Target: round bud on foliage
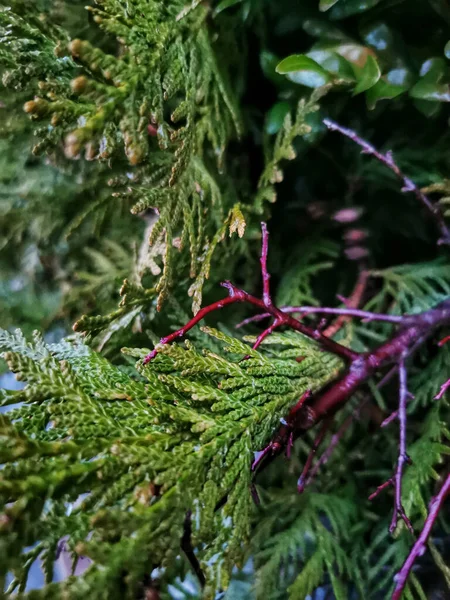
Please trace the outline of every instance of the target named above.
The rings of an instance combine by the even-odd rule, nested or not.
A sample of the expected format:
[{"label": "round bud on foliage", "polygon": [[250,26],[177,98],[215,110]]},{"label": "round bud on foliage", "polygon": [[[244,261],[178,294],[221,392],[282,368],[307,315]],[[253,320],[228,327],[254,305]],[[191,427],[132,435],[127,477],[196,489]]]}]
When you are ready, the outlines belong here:
[{"label": "round bud on foliage", "polygon": [[82,51],[83,43],[80,39],[73,39],[69,44],[69,50],[71,54],[75,57],[79,57]]},{"label": "round bud on foliage", "polygon": [[37,105],[35,101],[29,101],[25,103],[23,108],[26,113],[29,114],[34,114],[36,111],[36,107]]},{"label": "round bud on foliage", "polygon": [[23,108],[26,113],[38,117],[43,117],[47,113],[48,107],[48,103],[41,98],[38,97],[33,100],[25,103]]},{"label": "round bud on foliage", "polygon": [[74,93],[79,94],[83,93],[86,89],[88,84],[88,80],[86,76],[79,76],[71,81],[71,88]]}]

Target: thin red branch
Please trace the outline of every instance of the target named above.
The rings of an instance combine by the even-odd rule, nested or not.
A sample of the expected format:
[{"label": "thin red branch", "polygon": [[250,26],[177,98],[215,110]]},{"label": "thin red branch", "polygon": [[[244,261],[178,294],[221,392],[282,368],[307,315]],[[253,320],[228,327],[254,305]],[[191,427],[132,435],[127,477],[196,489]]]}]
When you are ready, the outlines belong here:
[{"label": "thin red branch", "polygon": [[368,154],[373,156],[393,172],[402,184],[401,191],[405,193],[414,193],[417,199],[427,210],[433,218],[440,232],[441,237],[438,241],[438,244],[450,244],[450,233],[445,222],[442,212],[438,204],[433,204],[414,182],[403,173],[395,162],[391,151],[387,151],[385,155],[378,151],[369,143],[360,137],[357,133],[350,129],[341,126],[335,122],[329,119],[324,119],[324,123],[330,131],[337,131],[353,141],[362,148],[362,153]]},{"label": "thin red branch", "polygon": [[441,347],[446,344],[446,343],[450,341],[450,335],[448,335],[442,339],[438,342],[438,346]]},{"label": "thin red branch", "polygon": [[258,336],[255,342],[252,347],[253,350],[256,350],[264,340],[265,339],[278,327],[283,324],[281,320],[277,319],[275,319],[275,321],[266,329],[260,334]]},{"label": "thin red branch", "polygon": [[282,424],[277,434],[267,446],[262,451],[255,453],[255,459],[252,464],[251,468],[252,472],[258,470],[262,464],[267,462],[278,454],[285,446],[289,452],[292,441],[292,435],[294,431],[297,416],[302,410],[307,401],[311,396],[311,391],[307,390],[290,410],[288,416],[282,420]]},{"label": "thin red branch", "polygon": [[[318,342],[323,349],[339,356],[348,361],[355,360],[360,354],[328,338],[317,328],[308,327],[298,320],[282,311],[274,305],[270,297],[269,282],[266,265],[268,242],[268,234],[265,224],[263,228],[261,265],[264,289],[263,294],[263,299],[258,298],[238,288],[228,281],[224,281],[221,285],[228,290],[229,297],[223,299],[201,309],[186,325],[167,336],[160,339],[160,344],[165,345],[185,336],[187,332],[208,314],[231,304],[245,302],[257,307],[272,316],[282,325],[289,327]],[[158,346],[144,358],[144,365],[153,359],[159,351]]]},{"label": "thin red branch", "polygon": [[309,306],[301,306],[295,307],[291,306],[281,307],[281,311],[288,313],[302,313],[303,315],[312,314],[322,314],[337,315],[360,318],[366,321],[379,321],[388,322],[396,324],[402,323],[404,316],[400,316],[376,313],[366,311],[353,308],[333,308]]},{"label": "thin red branch", "polygon": [[391,478],[386,481],[377,487],[375,491],[368,497],[368,500],[371,501],[375,499],[379,494],[387,488],[395,484],[392,478]]},{"label": "thin red branch", "polygon": [[[369,273],[365,269],[360,271],[356,284],[350,296],[344,304],[347,309],[358,309],[358,308],[362,302],[362,299],[366,289],[369,277]],[[323,333],[329,337],[332,337],[349,321],[351,317],[346,315],[340,315]]]},{"label": "thin red branch", "polygon": [[413,546],[406,560],[400,570],[395,577],[396,586],[392,596],[392,600],[400,600],[406,585],[407,579],[416,559],[422,555],[426,550],[426,545],[432,529],[444,502],[450,491],[450,474],[449,474],[437,495],[430,502],[428,515],[423,528],[417,540]]},{"label": "thin red branch", "polygon": [[301,493],[304,491],[308,474],[310,471],[314,457],[328,430],[332,421],[331,417],[323,420],[320,430],[312,445],[303,469],[301,474],[298,480],[297,485],[298,492]]},{"label": "thin red branch", "polygon": [[261,225],[262,233],[262,248],[260,260],[262,278],[263,286],[263,301],[265,306],[270,306],[272,302],[270,291],[270,276],[267,269],[268,242],[269,236],[266,223],[262,221]]},{"label": "thin red branch", "polygon": [[[308,314],[323,314],[341,316],[347,320],[352,317],[363,319],[366,322],[376,321],[389,322],[395,324],[399,324],[403,322],[405,315],[401,316],[370,312],[353,308],[336,308],[309,306],[284,306],[279,309],[286,314],[301,313],[302,317]],[[271,317],[271,313],[265,312],[247,318],[239,323],[236,327],[237,328]],[[336,324],[333,324],[324,331],[324,335],[330,336],[337,332],[330,329]]]},{"label": "thin red branch", "polygon": [[441,385],[440,390],[436,396],[433,398],[436,400],[440,400],[443,396],[444,394],[450,386],[450,379],[449,379]]},{"label": "thin red branch", "polygon": [[[386,427],[388,425],[396,419],[397,419],[399,414],[399,410],[394,410],[388,417],[384,419],[380,426],[382,428]],[[407,393],[408,397],[408,401],[414,399],[414,395],[412,394],[408,391]]]},{"label": "thin red branch", "polygon": [[406,405],[408,396],[407,385],[407,375],[404,356],[402,357],[399,364],[399,408],[398,412],[399,424],[399,453],[394,480],[395,493],[394,511],[389,530],[392,534],[397,525],[398,518],[401,517],[410,531],[413,533],[413,528],[410,521],[405,512],[402,502],[402,481],[404,465],[410,461],[406,452]]}]

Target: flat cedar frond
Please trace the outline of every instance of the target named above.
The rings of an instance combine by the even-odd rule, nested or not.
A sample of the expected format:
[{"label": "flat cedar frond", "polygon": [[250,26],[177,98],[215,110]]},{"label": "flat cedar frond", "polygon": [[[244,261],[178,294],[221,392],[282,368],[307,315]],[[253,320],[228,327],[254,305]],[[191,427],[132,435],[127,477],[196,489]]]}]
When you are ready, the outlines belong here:
[{"label": "flat cedar frond", "polygon": [[[167,297],[175,279],[175,264],[195,279],[191,293],[194,298],[194,310],[198,310],[203,284],[208,275],[212,253],[224,234],[224,223],[230,224],[227,216],[237,201],[235,193],[226,186],[224,154],[229,141],[241,133],[241,121],[225,70],[217,64],[216,48],[229,41],[223,32],[217,43],[212,43],[213,29],[208,26],[209,10],[198,2],[191,11],[184,11],[184,1],[125,2],[117,0],[101,2],[92,11],[96,23],[108,34],[117,38],[118,47],[115,53],[108,53],[86,41],[75,39],[70,41],[67,33],[52,24],[53,10],[31,19],[21,2],[15,3],[11,10],[0,11],[3,65],[7,68],[3,78],[5,84],[34,91],[38,95],[24,104],[32,119],[52,124],[38,131],[39,144],[35,152],[54,148],[63,137],[67,158],[78,158],[82,152],[87,160],[116,166],[116,173],[109,183],[115,187],[113,197],[123,199],[135,215],[151,208],[157,211],[159,218],[149,240],[150,245],[164,244],[163,269],[157,283],[158,308]],[[105,207],[107,198],[104,193],[78,214],[67,228],[69,234],[86,218],[90,219]],[[174,245],[180,250],[189,247],[190,261],[177,260]],[[244,218],[238,207],[240,216],[239,235],[243,234]]]},{"label": "flat cedar frond", "polygon": [[372,277],[381,278],[382,286],[380,292],[371,299],[367,306],[371,310],[379,311],[386,306],[390,308],[393,314],[412,313],[426,310],[436,303],[448,297],[450,293],[450,271],[448,263],[445,259],[439,259],[433,262],[397,266],[388,268],[384,270],[375,270],[371,272]]},{"label": "flat cedar frond", "polygon": [[[193,510],[193,546],[198,549],[200,564],[209,573],[207,596],[211,597],[227,583],[232,567],[242,561],[243,544],[248,538],[253,503],[250,492],[250,465],[254,451],[263,446],[282,415],[306,389],[318,389],[337,376],[342,366],[341,360],[323,352],[299,334],[277,338],[288,347],[297,342],[305,359],[299,364],[293,357],[271,362],[263,352],[251,351],[247,361],[240,360],[249,349],[241,341],[209,329],[237,359],[198,350],[193,346],[166,345],[154,361],[144,366],[140,359],[134,376],[120,370],[77,340],[47,345],[38,337],[30,344],[19,334],[2,333],[1,347],[11,370],[27,384],[20,397],[24,404],[1,416],[1,459],[3,466],[0,491],[5,508],[1,519],[3,536],[0,566],[3,583],[8,572],[15,574],[8,589],[24,592],[30,562],[39,557],[44,561],[48,586],[31,594],[33,598],[61,595],[80,599],[88,588],[90,598],[114,597],[120,589],[123,598],[135,594],[152,564],[166,566],[171,556],[178,554],[186,510]],[[57,548],[63,539],[75,556],[84,555],[94,562],[85,575],[57,584],[51,584]],[[124,352],[141,358],[146,350],[128,350]]]}]

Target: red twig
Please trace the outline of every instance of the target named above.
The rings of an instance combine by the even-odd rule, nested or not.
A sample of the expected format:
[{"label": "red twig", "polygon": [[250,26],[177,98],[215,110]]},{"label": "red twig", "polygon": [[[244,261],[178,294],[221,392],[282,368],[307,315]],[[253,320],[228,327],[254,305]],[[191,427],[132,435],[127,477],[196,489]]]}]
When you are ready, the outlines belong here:
[{"label": "red twig", "polygon": [[375,499],[383,490],[395,484],[392,478],[390,478],[382,484],[378,486],[374,492],[368,497],[368,500],[371,501]]},{"label": "red twig", "polygon": [[[395,324],[401,324],[406,316],[401,316],[370,312],[353,308],[337,308],[306,306],[283,306],[279,310],[286,314],[301,313],[302,317],[309,314],[323,314],[341,316],[347,318],[351,317],[360,318],[366,322],[375,321],[389,322]],[[271,316],[269,312],[265,312],[248,318],[240,322],[235,328],[239,328],[248,324],[262,320]],[[330,335],[329,331],[334,324],[324,331],[324,335]]]},{"label": "red twig", "polygon": [[311,468],[312,463],[315,455],[327,432],[331,424],[332,418],[328,418],[323,421],[319,432],[313,443],[301,474],[298,480],[297,485],[298,492],[301,493],[304,491],[306,484],[307,476]]},{"label": "red twig", "polygon": [[258,336],[255,342],[252,347],[253,350],[256,350],[259,346],[264,340],[267,337],[278,327],[283,324],[281,320],[277,319],[275,319],[275,320],[271,326],[270,326],[266,329],[260,334]]},{"label": "red twig", "polygon": [[416,559],[422,555],[425,551],[427,542],[434,524],[437,518],[443,504],[447,496],[450,492],[450,474],[449,474],[437,495],[430,502],[428,515],[423,528],[417,540],[411,550],[406,560],[400,570],[395,577],[396,586],[392,596],[392,600],[400,600],[404,590],[408,576]]},{"label": "red twig", "polygon": [[357,133],[350,129],[341,126],[335,122],[329,119],[324,119],[324,123],[329,130],[338,132],[352,140],[362,148],[362,153],[368,154],[373,156],[393,172],[402,184],[401,191],[405,193],[414,193],[417,199],[427,210],[433,217],[440,232],[441,237],[438,241],[438,244],[450,244],[450,234],[439,206],[438,204],[433,204],[414,182],[403,173],[395,162],[391,151],[387,151],[385,155],[378,151],[369,143],[360,137]]},{"label": "red twig", "polygon": [[[386,427],[388,425],[396,419],[397,419],[399,414],[399,410],[394,410],[388,417],[384,419],[380,426],[382,428]],[[407,394],[409,400],[410,400],[414,399],[414,395],[412,394],[408,391]]]},{"label": "red twig", "polygon": [[394,511],[389,530],[392,534],[397,525],[398,517],[402,518],[409,530],[413,533],[413,528],[410,521],[405,512],[402,502],[402,481],[404,465],[409,461],[406,451],[406,406],[408,394],[407,387],[407,374],[403,356],[399,365],[399,409],[398,413],[399,423],[399,453],[394,481],[395,491],[395,498]]},{"label": "red twig", "polygon": [[337,315],[360,318],[368,322],[373,321],[380,321],[398,324],[402,322],[405,316],[400,316],[376,313],[374,313],[354,308],[329,308],[325,307],[303,306],[294,307],[292,306],[281,307],[281,311],[288,313],[302,313],[302,315],[313,314],[322,314]]},{"label": "red twig", "polygon": [[[262,251],[261,264],[264,290],[262,300],[238,288],[228,281],[224,281],[221,285],[228,290],[230,296],[203,308],[183,327],[160,340],[161,346],[170,343],[183,336],[208,314],[231,304],[246,302],[253,305],[274,317],[280,324],[291,328],[320,343],[323,349],[333,353],[349,361],[355,360],[359,354],[326,337],[319,329],[306,326],[298,320],[285,313],[275,306],[270,298],[269,281],[266,265],[267,258],[268,238],[267,229],[263,223]],[[147,363],[157,355],[159,349],[157,347],[145,357],[143,363]]]},{"label": "red twig", "polygon": [[450,335],[449,335],[445,337],[438,342],[438,346],[441,347],[446,344],[446,343],[450,341]]},{"label": "red twig", "polygon": [[436,396],[433,398],[436,400],[440,400],[443,396],[444,394],[450,386],[450,379],[449,379],[441,385],[440,390]]},{"label": "red twig", "polygon": [[288,416],[282,420],[282,425],[279,430],[277,435],[275,435],[272,441],[261,451],[257,453],[251,467],[252,471],[256,471],[261,467],[262,463],[267,462],[278,454],[285,446],[289,453],[292,442],[292,437],[297,416],[302,410],[305,403],[311,396],[310,390],[307,390],[290,410]]},{"label": "red twig", "polygon": [[262,248],[260,260],[261,270],[263,285],[263,301],[265,306],[269,306],[272,305],[272,301],[270,291],[270,276],[267,269],[268,241],[269,235],[266,223],[262,221],[261,225],[262,231]]},{"label": "red twig", "polygon": [[[369,277],[369,273],[365,270],[361,270],[358,277],[356,284],[349,298],[344,304],[347,309],[358,309],[362,301]],[[351,316],[341,315],[324,331],[325,335],[332,337],[350,320]]]},{"label": "red twig", "polygon": [[405,363],[405,356],[402,356],[398,365],[399,377],[399,409],[385,420],[381,425],[382,427],[386,425],[396,417],[399,419],[399,454],[396,468],[395,475],[382,484],[369,496],[369,500],[375,499],[383,490],[392,485],[394,486],[394,510],[389,529],[391,534],[396,529],[399,516],[404,521],[409,530],[413,533],[413,529],[410,521],[405,512],[402,502],[402,483],[404,464],[411,462],[406,452],[406,406],[408,398],[411,394],[407,391],[407,375]]}]

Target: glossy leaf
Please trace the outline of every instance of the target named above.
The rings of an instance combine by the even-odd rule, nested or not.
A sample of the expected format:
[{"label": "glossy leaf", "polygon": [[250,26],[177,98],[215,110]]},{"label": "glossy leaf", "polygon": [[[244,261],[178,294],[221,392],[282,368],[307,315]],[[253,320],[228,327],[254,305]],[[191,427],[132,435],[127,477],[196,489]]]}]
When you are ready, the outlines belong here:
[{"label": "glossy leaf", "polygon": [[354,89],[354,95],[361,93],[369,89],[373,86],[379,81],[381,74],[380,68],[375,58],[371,55],[369,55],[364,66],[361,70],[355,67],[355,74],[358,82]]},{"label": "glossy leaf", "polygon": [[410,93],[411,97],[424,100],[430,100],[442,102],[450,102],[450,85],[448,84],[431,83],[423,79],[419,81],[411,88]]},{"label": "glossy leaf", "polygon": [[368,108],[371,109],[375,108],[376,104],[379,100],[390,99],[395,98],[408,90],[408,86],[404,85],[396,85],[389,82],[386,77],[382,77],[376,84],[366,91],[366,99]]},{"label": "glossy leaf", "polygon": [[326,71],[335,75],[340,79],[347,81],[354,81],[355,77],[353,69],[350,63],[343,57],[336,52],[331,50],[321,49],[314,50],[313,48],[307,55],[323,67]]},{"label": "glossy leaf", "polygon": [[450,102],[450,85],[441,81],[447,77],[448,73],[447,65],[444,59],[438,57],[429,59],[422,64],[420,72],[421,77],[417,83],[411,88],[410,93],[411,97],[421,100],[435,101],[440,102]]},{"label": "glossy leaf", "polygon": [[316,88],[326,84],[331,80],[331,76],[322,66],[306,55],[299,54],[289,56],[283,60],[277,65],[276,70],[278,73],[286,75],[289,80],[307,87]]}]

